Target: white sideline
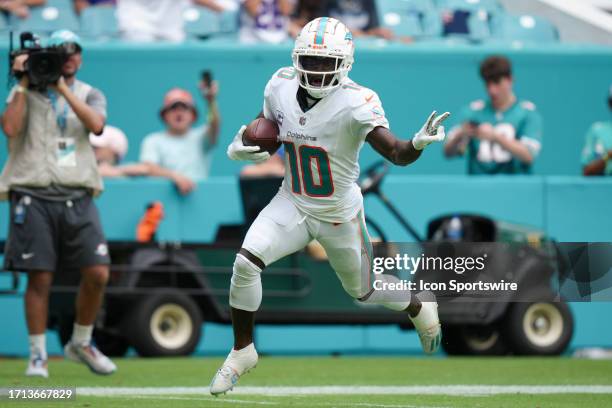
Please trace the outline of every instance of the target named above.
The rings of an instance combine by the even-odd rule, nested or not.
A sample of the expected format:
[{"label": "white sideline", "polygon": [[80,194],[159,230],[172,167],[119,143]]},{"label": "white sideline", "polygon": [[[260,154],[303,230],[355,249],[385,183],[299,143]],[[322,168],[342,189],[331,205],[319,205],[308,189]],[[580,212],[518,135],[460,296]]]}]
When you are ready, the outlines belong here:
[{"label": "white sideline", "polygon": [[[257,386],[244,386],[238,387],[229,395],[291,396],[300,395],[441,395],[464,396],[486,396],[504,394],[612,394],[612,385],[445,385],[443,386],[301,386],[279,386],[275,387]],[[86,396],[133,396],[156,395],[209,395],[209,387],[77,387],[77,395]]]}]

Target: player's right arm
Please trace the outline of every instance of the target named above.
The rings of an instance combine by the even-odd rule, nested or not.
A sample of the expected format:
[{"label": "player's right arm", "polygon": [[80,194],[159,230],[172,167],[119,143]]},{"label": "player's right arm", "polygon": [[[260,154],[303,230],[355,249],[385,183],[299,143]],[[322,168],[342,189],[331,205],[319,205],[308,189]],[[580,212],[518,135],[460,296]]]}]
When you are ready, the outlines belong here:
[{"label": "player's right arm", "polygon": [[[270,154],[267,152],[262,152],[258,146],[244,146],[242,138],[243,134],[246,129],[246,125],[241,126],[241,127],[228,147],[227,152],[228,157],[232,160],[243,161],[251,161],[257,164],[264,162],[270,158]],[[266,86],[264,93],[264,102],[262,111],[259,114],[256,119],[261,118],[273,119],[270,108],[271,84],[273,79],[271,79]]]},{"label": "player's right arm", "polygon": [[[21,79],[18,86],[14,88],[10,95],[6,109],[2,116],[2,128],[6,136],[10,138],[18,136],[23,128],[25,122],[27,106],[27,95],[26,95],[29,83],[27,75],[24,74]],[[13,72],[24,71],[24,64],[28,57],[25,53],[16,57],[12,68]]]}]

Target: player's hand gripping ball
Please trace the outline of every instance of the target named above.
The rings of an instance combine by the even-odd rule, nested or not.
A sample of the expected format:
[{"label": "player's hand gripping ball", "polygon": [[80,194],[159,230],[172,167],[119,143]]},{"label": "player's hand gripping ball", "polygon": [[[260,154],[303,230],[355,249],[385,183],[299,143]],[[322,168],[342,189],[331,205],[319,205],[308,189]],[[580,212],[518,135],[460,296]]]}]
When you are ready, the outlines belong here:
[{"label": "player's hand gripping ball", "polygon": [[[239,130],[230,144],[227,149],[227,155],[231,160],[242,161],[251,161],[257,164],[262,163],[270,158],[270,154],[266,148],[267,146],[272,153],[276,151],[280,145],[278,141],[278,128],[273,121],[274,129],[264,135],[262,131],[265,127],[260,127],[258,121],[263,119],[258,119],[249,125],[250,130],[247,133],[247,126],[243,125]],[[255,126],[256,131],[251,130]],[[254,126],[255,123],[258,125]]]},{"label": "player's hand gripping ball", "polygon": [[279,149],[281,143],[278,139],[279,135],[279,128],[275,122],[264,118],[258,118],[248,125],[242,136],[243,144],[246,146],[258,146],[263,151],[265,151],[272,155]]}]

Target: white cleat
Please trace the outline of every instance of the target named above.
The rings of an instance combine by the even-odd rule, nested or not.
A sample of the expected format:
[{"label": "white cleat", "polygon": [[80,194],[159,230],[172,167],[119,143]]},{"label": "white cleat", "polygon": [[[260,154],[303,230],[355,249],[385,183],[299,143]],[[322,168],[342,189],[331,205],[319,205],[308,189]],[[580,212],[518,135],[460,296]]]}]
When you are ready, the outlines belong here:
[{"label": "white cleat", "polygon": [[[432,292],[422,292],[418,294],[419,301],[420,299],[422,304],[421,309],[416,317],[410,318],[416,329],[423,349],[426,354],[432,354],[436,352],[440,346],[442,337],[441,328],[437,311],[438,307],[435,297]],[[425,299],[433,299],[428,301]]]},{"label": "white cleat", "polygon": [[101,375],[108,375],[114,373],[117,369],[116,365],[106,356],[99,351],[94,345],[88,344],[81,345],[75,344],[70,341],[64,346],[64,354],[67,359],[85,364],[93,373]]},{"label": "white cleat", "polygon": [[210,394],[217,396],[231,390],[238,381],[240,377],[248,372],[256,366],[258,359],[258,355],[252,342],[251,344],[240,350],[232,350],[221,367],[217,372],[213,378],[210,385]]},{"label": "white cleat", "polygon": [[25,373],[26,376],[35,377],[39,377],[48,378],[48,367],[47,360],[39,356],[33,356],[29,361],[28,366]]}]

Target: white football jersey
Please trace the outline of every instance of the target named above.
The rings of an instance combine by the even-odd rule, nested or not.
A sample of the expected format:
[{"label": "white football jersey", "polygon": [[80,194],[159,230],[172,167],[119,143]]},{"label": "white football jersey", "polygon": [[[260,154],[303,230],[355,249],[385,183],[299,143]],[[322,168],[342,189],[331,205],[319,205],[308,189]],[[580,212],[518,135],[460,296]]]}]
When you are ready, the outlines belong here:
[{"label": "white football jersey", "polygon": [[285,176],[280,193],[289,197],[301,211],[322,221],[337,223],[343,223],[352,220],[363,206],[363,198],[356,182],[359,176],[359,152],[368,133],[377,126],[390,127],[378,96],[375,92],[358,85],[347,78],[341,87],[322,99],[306,112],[302,111],[296,97],[299,85],[294,67],[286,67],[277,71],[265,87],[263,111],[265,118],[277,122],[280,132],[279,137],[285,147]]}]

